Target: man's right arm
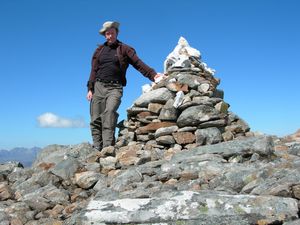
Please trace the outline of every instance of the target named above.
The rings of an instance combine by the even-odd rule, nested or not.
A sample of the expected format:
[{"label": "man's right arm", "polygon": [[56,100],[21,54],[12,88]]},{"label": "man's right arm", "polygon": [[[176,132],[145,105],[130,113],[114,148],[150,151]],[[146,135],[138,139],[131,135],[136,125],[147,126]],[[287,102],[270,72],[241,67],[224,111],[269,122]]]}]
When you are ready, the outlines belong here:
[{"label": "man's right arm", "polygon": [[99,46],[95,51],[92,58],[91,65],[91,70],[89,79],[87,83],[87,87],[88,91],[89,91],[93,92],[94,90],[94,86],[96,78],[96,70],[98,66],[97,58],[98,58],[99,53],[101,49],[101,46]]},{"label": "man's right arm", "polygon": [[89,90],[86,97],[88,101],[91,101],[93,96],[93,92],[90,90]]}]

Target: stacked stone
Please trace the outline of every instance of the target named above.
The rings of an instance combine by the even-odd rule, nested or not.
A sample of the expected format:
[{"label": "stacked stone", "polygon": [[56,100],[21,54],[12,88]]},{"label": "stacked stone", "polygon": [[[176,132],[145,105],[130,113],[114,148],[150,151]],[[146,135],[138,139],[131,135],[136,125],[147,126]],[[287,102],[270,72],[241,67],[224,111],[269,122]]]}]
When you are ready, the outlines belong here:
[{"label": "stacked stone", "polygon": [[134,103],[132,107],[127,110],[128,114],[128,119],[121,124],[117,146],[125,146],[133,141],[141,143],[162,146],[167,148],[176,146],[181,149],[189,149],[198,145],[215,144],[224,141],[228,141],[243,136],[251,135],[249,126],[241,119],[236,115],[228,111],[229,104],[225,102],[223,98],[224,94],[222,90],[216,89],[221,80],[214,77],[214,70],[207,67],[205,63],[201,61],[200,52],[190,47],[185,39],[181,38],[172,53],[170,53],[165,62],[165,77],[160,82],[153,85],[150,91],[142,94]]}]

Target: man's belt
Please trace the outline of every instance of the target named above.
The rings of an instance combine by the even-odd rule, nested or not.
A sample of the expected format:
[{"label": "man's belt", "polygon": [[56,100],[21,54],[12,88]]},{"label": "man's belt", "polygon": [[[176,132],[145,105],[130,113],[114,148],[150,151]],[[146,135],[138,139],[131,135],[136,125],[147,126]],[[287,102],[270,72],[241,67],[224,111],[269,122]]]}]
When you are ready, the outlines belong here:
[{"label": "man's belt", "polygon": [[97,78],[96,81],[104,83],[115,84],[121,84],[121,82],[117,80],[105,80]]}]

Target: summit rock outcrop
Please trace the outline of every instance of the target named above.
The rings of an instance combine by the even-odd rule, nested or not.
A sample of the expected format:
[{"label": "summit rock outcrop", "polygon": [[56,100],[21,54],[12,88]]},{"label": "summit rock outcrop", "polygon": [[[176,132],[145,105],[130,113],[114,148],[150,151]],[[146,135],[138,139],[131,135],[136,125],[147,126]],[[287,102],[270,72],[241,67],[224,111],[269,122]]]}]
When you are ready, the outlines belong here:
[{"label": "summit rock outcrop", "polygon": [[173,225],[177,224],[194,225],[290,225],[299,224],[300,176],[300,145],[298,133],[282,138],[266,135],[261,135],[251,132],[249,125],[235,114],[229,111],[229,104],[224,101],[224,92],[216,87],[221,81],[213,76],[215,72],[202,61],[200,52],[188,45],[187,41],[181,38],[178,44],[165,61],[165,77],[157,83],[146,88],[147,92],[143,93],[128,110],[128,119],[119,123],[120,130],[115,146],[106,147],[100,152],[95,150],[88,142],[72,146],[50,145],[42,150],[31,168],[24,168],[19,162],[12,162],[0,165],[0,225],[45,225],[140,224]]}]

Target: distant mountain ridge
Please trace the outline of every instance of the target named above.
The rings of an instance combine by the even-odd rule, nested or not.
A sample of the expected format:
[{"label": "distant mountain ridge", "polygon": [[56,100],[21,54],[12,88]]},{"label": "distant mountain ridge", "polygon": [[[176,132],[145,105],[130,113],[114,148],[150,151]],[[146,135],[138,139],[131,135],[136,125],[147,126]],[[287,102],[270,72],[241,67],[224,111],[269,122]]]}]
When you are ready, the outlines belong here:
[{"label": "distant mountain ridge", "polygon": [[42,149],[38,147],[29,148],[17,147],[18,148],[14,148],[11,150],[0,150],[0,163],[3,163],[11,161],[17,161],[22,163],[24,167],[30,167],[35,159],[36,159],[37,153]]}]

